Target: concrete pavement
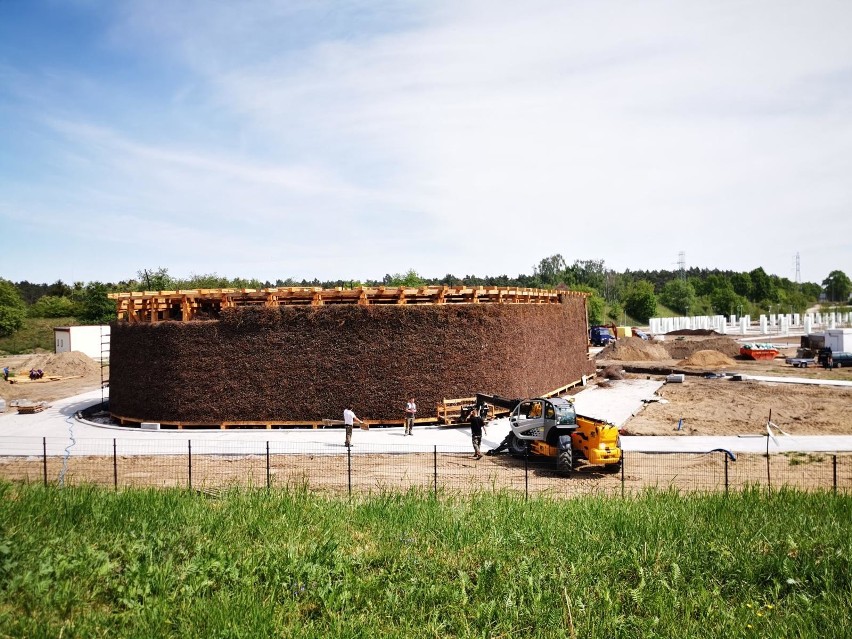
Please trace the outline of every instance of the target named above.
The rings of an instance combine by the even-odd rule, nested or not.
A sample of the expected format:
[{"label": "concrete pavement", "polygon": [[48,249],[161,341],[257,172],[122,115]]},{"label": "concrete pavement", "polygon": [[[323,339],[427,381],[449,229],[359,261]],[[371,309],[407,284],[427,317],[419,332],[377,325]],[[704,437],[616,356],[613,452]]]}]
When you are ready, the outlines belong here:
[{"label": "concrete pavement", "polygon": [[[41,456],[46,443],[47,455],[113,455],[113,439],[118,455],[184,455],[191,445],[193,453],[229,455],[265,454],[267,442],[271,453],[320,454],[339,454],[345,450],[343,429],[160,431],[154,432],[92,424],[74,418],[77,412],[100,401],[101,390],[57,401],[43,412],[30,415],[20,415],[12,409],[0,415],[0,456]],[[468,427],[417,426],[412,437],[404,437],[402,426],[355,431],[353,453],[398,453],[433,451],[435,447],[444,452],[463,452],[472,451]],[[605,420],[621,426],[644,407],[644,401],[653,396],[663,383],[650,380],[621,380],[611,382],[609,387],[591,386],[574,397],[578,413]],[[717,449],[746,453],[763,453],[766,449],[766,436],[719,437],[699,436],[624,436],[621,443],[625,451],[642,452],[706,452]],[[852,451],[852,436],[780,436],[769,438],[770,452],[803,451],[839,452]],[[484,450],[496,447],[510,430],[506,418],[489,422],[482,444]]]}]

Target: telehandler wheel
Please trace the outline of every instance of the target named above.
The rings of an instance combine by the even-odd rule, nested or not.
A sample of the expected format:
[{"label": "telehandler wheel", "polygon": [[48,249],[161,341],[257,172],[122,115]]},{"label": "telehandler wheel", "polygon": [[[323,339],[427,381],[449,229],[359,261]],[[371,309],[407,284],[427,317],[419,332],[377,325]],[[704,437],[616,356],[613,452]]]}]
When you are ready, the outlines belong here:
[{"label": "telehandler wheel", "polygon": [[620,472],[622,468],[622,461],[616,462],[618,463],[604,465],[604,472],[611,474],[616,474]]},{"label": "telehandler wheel", "polygon": [[567,448],[559,451],[557,458],[557,471],[569,476],[572,473],[574,464],[573,459],[573,452],[571,448]]},{"label": "telehandler wheel", "polygon": [[529,451],[529,442],[518,438],[512,433],[510,433],[507,445],[508,450],[511,455],[516,456],[523,457],[527,455]]}]

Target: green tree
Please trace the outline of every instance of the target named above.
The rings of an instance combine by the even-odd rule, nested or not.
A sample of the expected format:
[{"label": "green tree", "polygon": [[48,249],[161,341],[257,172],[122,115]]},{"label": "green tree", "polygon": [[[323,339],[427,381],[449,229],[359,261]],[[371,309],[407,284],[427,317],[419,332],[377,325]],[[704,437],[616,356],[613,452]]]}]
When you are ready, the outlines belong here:
[{"label": "green tree", "polygon": [[627,313],[633,318],[641,322],[646,322],[657,313],[657,299],[654,293],[654,287],[652,283],[645,280],[639,280],[632,283],[629,287],[624,302],[624,307]]},{"label": "green tree", "polygon": [[666,283],[663,288],[660,295],[660,301],[666,306],[684,315],[688,315],[691,312],[696,313],[696,294],[692,285],[687,280],[681,279],[674,279]]},{"label": "green tree", "polygon": [[621,321],[624,311],[624,310],[621,304],[617,302],[613,302],[609,304],[609,306],[606,315],[609,320],[614,323],[618,323]]},{"label": "green tree", "polygon": [[116,320],[116,304],[107,297],[108,290],[105,284],[98,282],[90,282],[82,291],[80,295],[81,309],[80,318],[87,323],[94,324],[107,324]]},{"label": "green tree", "polygon": [[834,269],[822,283],[828,300],[834,302],[839,302],[844,303],[848,301],[852,290],[852,282],[848,276],[842,271]]},{"label": "green tree", "polygon": [[0,278],[0,336],[6,336],[10,335],[22,327],[26,316],[26,306],[16,286],[10,281]]},{"label": "green tree", "polygon": [[817,301],[823,289],[818,284],[809,282],[805,282],[800,285],[801,291],[807,300],[812,301]]},{"label": "green tree", "polygon": [[737,295],[733,288],[729,286],[728,287],[718,288],[714,290],[710,296],[711,304],[713,312],[722,315],[736,314],[741,315],[747,310],[749,305],[747,300],[741,296]]},{"label": "green tree", "polygon": [[593,288],[600,294],[610,299],[607,295],[607,278],[608,274],[606,270],[604,260],[575,260],[573,264],[567,269],[566,280],[584,286]]},{"label": "green tree", "polygon": [[751,299],[754,301],[760,301],[767,300],[773,302],[778,302],[777,288],[772,279],[765,272],[761,266],[748,273],[752,283],[752,295]]},{"label": "green tree", "polygon": [[543,259],[534,268],[534,275],[546,286],[554,286],[563,281],[567,265],[560,253]]},{"label": "green tree", "polygon": [[410,269],[404,274],[397,273],[393,275],[386,275],[383,281],[384,285],[394,286],[417,287],[424,286],[426,282],[414,269]]},{"label": "green tree", "polygon": [[579,285],[571,288],[571,290],[588,293],[587,302],[587,311],[589,326],[603,324],[604,315],[605,301],[593,288],[586,286]]},{"label": "green tree", "polygon": [[80,306],[68,297],[47,295],[38,299],[29,309],[29,314],[31,317],[54,318],[76,316],[80,311]]},{"label": "green tree", "polygon": [[735,273],[730,276],[730,281],[734,291],[739,295],[749,299],[754,299],[753,294],[753,286],[750,274],[748,273]]},{"label": "green tree", "polygon": [[175,290],[175,281],[169,274],[167,268],[161,267],[155,270],[145,269],[137,272],[138,282],[137,290],[156,291]]}]

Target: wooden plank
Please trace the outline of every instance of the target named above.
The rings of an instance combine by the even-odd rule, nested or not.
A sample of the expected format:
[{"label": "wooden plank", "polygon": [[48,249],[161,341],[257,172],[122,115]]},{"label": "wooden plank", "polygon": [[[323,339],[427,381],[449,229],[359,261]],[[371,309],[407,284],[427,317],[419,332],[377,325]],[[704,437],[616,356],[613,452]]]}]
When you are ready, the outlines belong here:
[{"label": "wooden plank", "polygon": [[560,302],[568,296],[587,296],[582,292],[490,286],[441,285],[413,287],[400,286],[391,288],[386,286],[324,289],[317,287],[273,287],[265,289],[200,289],[175,291],[112,293],[107,296],[115,301],[117,317],[132,322],[142,321],[153,322],[170,319],[172,309],[179,304],[183,321],[194,319],[202,304],[209,304],[224,309],[242,306],[265,306],[273,308],[282,305],[356,304],[361,305],[382,304],[511,303],[543,304]]},{"label": "wooden plank", "polygon": [[51,406],[45,402],[40,402],[35,404],[21,405],[17,405],[17,410],[19,414],[33,414],[41,412]]}]

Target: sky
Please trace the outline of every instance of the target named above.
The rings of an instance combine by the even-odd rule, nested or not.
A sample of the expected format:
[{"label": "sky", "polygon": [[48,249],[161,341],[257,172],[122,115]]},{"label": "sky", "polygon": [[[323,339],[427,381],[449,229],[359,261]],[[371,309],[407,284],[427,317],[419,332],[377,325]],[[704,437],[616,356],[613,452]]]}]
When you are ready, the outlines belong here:
[{"label": "sky", "polygon": [[226,277],[367,280],[413,269],[425,277],[530,273],[542,258],[559,253],[568,261],[601,258],[611,270],[676,269],[681,251],[687,267],[765,271],[794,280],[797,253],[802,281],[820,282],[835,268],[852,274],[852,4],[846,0],[628,1],[515,0],[240,0],[0,0],[0,277],[19,282],[130,280],[142,269],[166,268],[176,277],[215,273]]}]

